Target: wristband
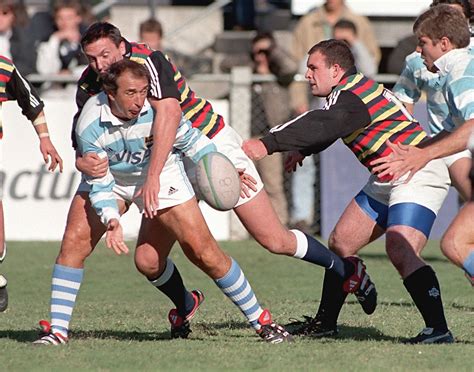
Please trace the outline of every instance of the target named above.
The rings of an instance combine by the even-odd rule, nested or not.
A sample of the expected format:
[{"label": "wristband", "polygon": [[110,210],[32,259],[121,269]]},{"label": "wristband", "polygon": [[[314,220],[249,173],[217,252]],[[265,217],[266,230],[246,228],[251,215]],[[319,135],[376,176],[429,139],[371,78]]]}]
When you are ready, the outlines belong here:
[{"label": "wristband", "polygon": [[43,132],[45,133],[39,133],[38,136],[41,140],[41,138],[50,137],[49,133],[47,132]]}]

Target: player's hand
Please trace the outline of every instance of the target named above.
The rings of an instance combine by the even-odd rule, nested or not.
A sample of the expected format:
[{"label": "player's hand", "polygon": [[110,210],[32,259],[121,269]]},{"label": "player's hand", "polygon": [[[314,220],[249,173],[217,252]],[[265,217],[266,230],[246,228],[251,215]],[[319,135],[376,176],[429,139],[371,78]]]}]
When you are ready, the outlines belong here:
[{"label": "player's hand", "polygon": [[237,168],[238,173],[241,180],[241,191],[240,196],[243,198],[249,198],[250,196],[250,189],[254,192],[258,191],[257,190],[256,186],[257,182],[252,176],[246,173],[245,174],[245,169],[241,168]]},{"label": "player's hand", "polygon": [[54,171],[59,164],[59,170],[62,174],[63,168],[63,161],[51,141],[49,137],[40,138],[40,151],[42,154],[45,163],[47,166],[49,162],[48,171]]},{"label": "player's hand", "polygon": [[287,154],[285,159],[284,166],[285,171],[289,173],[294,172],[295,172],[299,164],[300,168],[303,164],[303,161],[305,157],[305,156],[298,151],[292,151]]},{"label": "player's hand", "polygon": [[369,164],[373,166],[372,173],[377,175],[380,180],[385,180],[389,179],[393,182],[399,180],[403,175],[408,174],[408,176],[405,181],[406,182],[410,181],[414,174],[425,166],[431,159],[427,156],[427,152],[417,147],[409,145],[405,145],[400,143],[394,144],[387,140],[385,144],[393,151],[390,155],[374,160]]},{"label": "player's hand", "polygon": [[134,200],[135,199],[142,196],[144,210],[143,212],[146,218],[154,218],[157,214],[158,209],[159,205],[159,201],[158,194],[159,196],[160,186],[159,177],[157,176],[155,177],[148,177],[143,185],[134,196]]},{"label": "player's hand", "polygon": [[242,147],[243,150],[248,157],[253,160],[256,161],[263,159],[264,157],[268,155],[267,149],[266,148],[262,141],[258,139],[250,139],[243,142]]},{"label": "player's hand", "polygon": [[106,244],[107,248],[112,249],[117,255],[121,255],[123,253],[128,254],[129,250],[123,239],[123,231],[119,221],[116,219],[111,219],[108,223],[107,227],[106,236]]},{"label": "player's hand", "polygon": [[91,177],[96,178],[100,178],[104,177],[107,173],[108,167],[108,157],[102,158],[96,153],[87,153],[82,156],[76,157],[76,168],[81,172]]}]

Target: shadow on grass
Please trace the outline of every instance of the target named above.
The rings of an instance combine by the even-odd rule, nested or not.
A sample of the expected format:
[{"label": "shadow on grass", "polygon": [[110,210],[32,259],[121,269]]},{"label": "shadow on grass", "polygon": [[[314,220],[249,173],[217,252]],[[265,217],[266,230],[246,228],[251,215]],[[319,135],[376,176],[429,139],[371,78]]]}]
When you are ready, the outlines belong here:
[{"label": "shadow on grass", "polygon": [[[110,339],[136,341],[155,341],[170,340],[170,332],[152,332],[130,331],[104,330],[91,330],[89,331],[76,331],[71,332],[71,338],[76,339],[100,339],[105,340]],[[30,343],[38,338],[38,330],[2,330],[0,333],[0,339],[7,338],[21,342]]]},{"label": "shadow on grass", "polygon": [[[377,253],[371,252],[366,252],[362,251],[360,251],[360,256],[364,259],[383,260],[389,262],[389,260],[386,253],[384,252]],[[443,262],[447,263],[448,261],[445,257],[441,257],[429,255],[423,255],[423,260],[427,262]]]}]

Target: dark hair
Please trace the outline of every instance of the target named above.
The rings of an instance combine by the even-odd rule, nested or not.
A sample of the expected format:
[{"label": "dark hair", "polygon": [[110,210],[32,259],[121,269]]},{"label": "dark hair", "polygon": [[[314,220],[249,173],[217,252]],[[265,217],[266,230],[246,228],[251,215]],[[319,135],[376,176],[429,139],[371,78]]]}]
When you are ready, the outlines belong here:
[{"label": "dark hair", "polygon": [[468,46],[470,42],[470,30],[465,18],[459,11],[446,4],[442,4],[433,7],[421,14],[416,20],[413,26],[413,33],[419,38],[423,36],[427,37],[436,43],[444,37],[447,37],[454,46],[458,48],[463,48]]},{"label": "dark hair", "polygon": [[145,66],[129,59],[123,59],[116,62],[111,65],[108,71],[101,75],[103,86],[104,91],[107,93],[115,94],[118,88],[117,83],[117,79],[125,72],[130,72],[136,78],[143,78],[147,80],[148,84],[150,84],[150,75],[148,71]]},{"label": "dark hair", "polygon": [[52,12],[53,16],[61,10],[64,9],[73,9],[77,12],[76,13],[82,16],[82,12],[83,10],[81,4],[78,0],[55,0],[52,5]]},{"label": "dark hair", "polygon": [[339,40],[331,39],[327,39],[329,40],[324,40],[316,44],[309,50],[308,55],[318,52],[325,56],[326,62],[327,67],[337,64],[345,71],[349,70],[350,68],[354,67],[355,63],[354,57],[349,47],[346,42]]},{"label": "dark hair", "polygon": [[344,29],[348,29],[352,30],[355,35],[357,35],[357,28],[355,24],[351,21],[346,19],[340,19],[333,27],[333,29],[340,28]]},{"label": "dark hair", "polygon": [[261,40],[270,40],[272,45],[276,44],[275,43],[275,39],[272,33],[270,32],[258,32],[254,38],[252,40],[252,44],[254,44]]},{"label": "dark hair", "polygon": [[95,42],[100,39],[105,38],[109,39],[118,47],[123,40],[120,30],[115,26],[107,22],[95,22],[89,26],[85,33],[81,39],[81,46],[83,49],[88,45]]},{"label": "dark hair", "polygon": [[139,33],[141,34],[145,32],[152,32],[156,33],[161,37],[163,37],[163,29],[161,23],[157,20],[152,18],[145,21],[140,24],[139,29]]},{"label": "dark hair", "polygon": [[433,0],[432,5],[431,3],[430,8],[443,4],[450,5],[460,5],[462,8],[465,16],[468,20],[472,17],[472,12],[470,2],[469,0]]}]

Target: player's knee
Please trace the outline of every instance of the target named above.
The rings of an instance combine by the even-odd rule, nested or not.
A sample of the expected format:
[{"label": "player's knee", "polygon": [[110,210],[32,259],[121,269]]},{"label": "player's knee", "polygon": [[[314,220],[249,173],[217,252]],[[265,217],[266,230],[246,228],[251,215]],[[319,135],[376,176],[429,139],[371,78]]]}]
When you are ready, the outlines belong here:
[{"label": "player's knee", "polygon": [[92,253],[93,247],[91,247],[90,238],[87,234],[85,234],[79,229],[70,228],[66,228],[63,238],[60,251],[58,257],[57,261],[61,264],[69,264],[82,262]]},{"label": "player's knee", "polygon": [[452,259],[455,255],[456,250],[457,251],[458,247],[458,243],[456,239],[456,235],[449,230],[443,235],[443,236],[440,243],[441,250],[444,255],[448,258]]}]

